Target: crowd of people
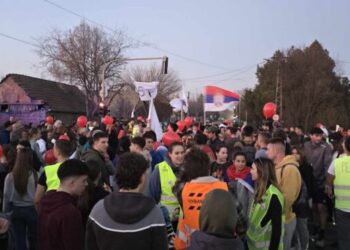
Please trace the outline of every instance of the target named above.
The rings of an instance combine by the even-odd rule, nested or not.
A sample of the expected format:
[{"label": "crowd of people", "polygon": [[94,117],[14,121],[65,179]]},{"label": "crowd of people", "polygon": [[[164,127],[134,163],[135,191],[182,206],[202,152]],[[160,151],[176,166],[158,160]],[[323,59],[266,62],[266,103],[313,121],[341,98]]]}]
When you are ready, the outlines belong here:
[{"label": "crowd of people", "polygon": [[254,127],[246,124],[241,126],[227,123],[204,125],[194,123],[180,131],[176,124],[169,124],[166,133],[177,133],[178,137],[162,140],[140,119],[104,125],[97,122],[89,122],[83,127],[75,124],[68,126],[58,120],[53,124],[43,124],[39,126],[23,125],[21,121],[12,119],[3,124],[0,134],[0,202],[2,209],[0,216],[0,249],[23,250],[30,249],[50,250],[161,249],[192,250],[221,249],[267,249],[271,250],[308,249],[311,241],[319,248],[325,248],[325,233],[330,224],[335,224],[337,235],[338,250],[350,250],[350,135],[335,128],[314,127],[306,134],[301,127],[285,128]]}]

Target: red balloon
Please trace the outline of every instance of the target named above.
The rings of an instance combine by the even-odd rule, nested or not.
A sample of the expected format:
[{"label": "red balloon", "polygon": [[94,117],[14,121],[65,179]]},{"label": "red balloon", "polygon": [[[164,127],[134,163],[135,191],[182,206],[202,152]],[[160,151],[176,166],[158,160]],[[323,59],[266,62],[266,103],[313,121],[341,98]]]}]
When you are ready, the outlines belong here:
[{"label": "red balloon", "polygon": [[83,128],[86,127],[87,121],[87,117],[85,116],[79,116],[77,119],[77,124],[79,128]]},{"label": "red balloon", "polygon": [[176,123],[178,127],[178,129],[181,133],[184,129],[186,125],[185,122],[185,121],[180,120]]},{"label": "red balloon", "polygon": [[102,122],[106,125],[112,125],[113,123],[113,118],[110,116],[106,115],[103,119]]},{"label": "red balloon", "polygon": [[57,160],[54,155],[53,149],[51,149],[47,151],[45,155],[44,160],[46,165],[50,165],[55,164]]},{"label": "red balloon", "polygon": [[191,117],[186,117],[184,120],[186,126],[189,127],[193,124],[193,118]]},{"label": "red balloon", "polygon": [[54,121],[54,118],[51,116],[47,116],[46,119],[46,123],[52,125],[53,125]]},{"label": "red balloon", "polygon": [[173,143],[177,141],[181,141],[181,139],[179,135],[177,133],[173,132],[167,132],[163,134],[162,140],[165,146],[169,146]]},{"label": "red balloon", "polygon": [[276,106],[273,102],[269,102],[265,104],[263,108],[263,113],[266,119],[271,118],[276,114]]}]

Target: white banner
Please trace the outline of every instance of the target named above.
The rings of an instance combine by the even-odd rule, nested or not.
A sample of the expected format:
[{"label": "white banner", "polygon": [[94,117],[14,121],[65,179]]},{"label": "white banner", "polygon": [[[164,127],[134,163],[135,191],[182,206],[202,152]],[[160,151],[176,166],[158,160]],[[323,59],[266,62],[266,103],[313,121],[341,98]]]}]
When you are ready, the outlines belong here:
[{"label": "white banner", "polygon": [[157,87],[159,83],[160,82],[134,82],[136,88],[135,89],[138,94],[139,94],[141,101],[149,101],[157,96]]},{"label": "white banner", "polygon": [[149,109],[149,117],[148,115],[149,127],[156,133],[157,139],[157,141],[160,141],[162,137],[163,133],[162,128],[159,121],[153,101],[153,99],[151,99]]}]

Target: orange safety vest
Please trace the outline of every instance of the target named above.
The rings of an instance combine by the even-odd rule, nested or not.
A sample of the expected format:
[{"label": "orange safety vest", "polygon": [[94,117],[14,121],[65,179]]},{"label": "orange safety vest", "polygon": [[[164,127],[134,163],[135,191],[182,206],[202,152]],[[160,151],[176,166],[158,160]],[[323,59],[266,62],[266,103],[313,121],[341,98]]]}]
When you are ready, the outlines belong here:
[{"label": "orange safety vest", "polygon": [[190,244],[190,237],[193,232],[199,229],[199,217],[200,209],[207,193],[215,189],[222,189],[228,191],[227,183],[220,181],[217,181],[209,183],[186,183],[183,189],[182,194],[183,212],[183,216],[179,218],[178,228],[174,242],[174,249],[179,250],[186,249]]}]

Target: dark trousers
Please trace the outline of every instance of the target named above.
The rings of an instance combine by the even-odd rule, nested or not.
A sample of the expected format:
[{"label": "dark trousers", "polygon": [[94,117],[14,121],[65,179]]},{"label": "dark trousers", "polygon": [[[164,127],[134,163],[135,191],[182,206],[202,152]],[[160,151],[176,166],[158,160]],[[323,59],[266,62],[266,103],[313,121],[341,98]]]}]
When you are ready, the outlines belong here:
[{"label": "dark trousers", "polygon": [[37,213],[34,206],[24,207],[19,207],[13,206],[13,212],[11,218],[14,234],[15,242],[15,246],[16,250],[28,250],[27,243],[27,239],[28,241],[30,250],[34,250],[37,249],[37,241],[36,237],[37,231]]},{"label": "dark trousers", "polygon": [[350,248],[350,213],[342,211],[338,209],[335,209],[335,213],[336,227],[338,242],[338,249],[341,250],[349,250]]}]

